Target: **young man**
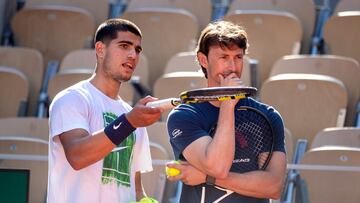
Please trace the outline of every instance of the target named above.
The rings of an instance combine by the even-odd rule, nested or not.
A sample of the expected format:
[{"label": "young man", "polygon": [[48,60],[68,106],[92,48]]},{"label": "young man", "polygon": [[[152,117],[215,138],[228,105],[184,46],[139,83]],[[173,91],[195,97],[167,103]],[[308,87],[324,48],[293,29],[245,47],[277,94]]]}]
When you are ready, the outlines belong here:
[{"label": "young man", "polygon": [[[181,165],[171,164],[167,166],[180,169],[181,174],[174,177],[169,177],[170,180],[182,180],[184,184],[182,189],[181,202],[188,203],[219,202],[223,203],[254,202],[269,202],[269,198],[279,199],[286,171],[284,140],[284,128],[282,119],[276,110],[251,98],[246,99],[213,102],[185,105],[180,105],[171,112],[168,119],[168,131],[176,159],[185,160]],[[242,84],[240,79],[243,65],[243,59],[248,45],[246,32],[240,26],[224,21],[220,21],[208,25],[201,33],[197,48],[197,57],[210,87],[238,86]],[[271,160],[265,171],[252,171],[241,174],[237,169],[237,165],[242,163],[237,161],[239,154],[243,149],[239,140],[235,139],[235,129],[234,125],[236,109],[241,106],[251,106],[261,111],[267,115],[271,122],[275,131],[276,142]],[[217,127],[213,135],[209,135],[210,130],[217,123]]]},{"label": "young man", "polygon": [[60,92],[54,99],[50,107],[50,137],[49,162],[48,202],[90,203],[108,202],[127,203],[135,200],[139,200],[145,195],[141,183],[140,171],[152,171],[149,143],[146,130],[142,127],[149,125],[159,120],[161,114],[160,109],[144,106],[147,102],[156,100],[155,98],[149,97],[142,99],[132,108],[119,97],[120,85],[131,78],[139,59],[139,55],[142,50],[141,43],[142,36],[138,27],[131,22],[121,19],[109,19],[100,25],[95,34],[95,46],[97,62],[94,74],[90,78]]}]

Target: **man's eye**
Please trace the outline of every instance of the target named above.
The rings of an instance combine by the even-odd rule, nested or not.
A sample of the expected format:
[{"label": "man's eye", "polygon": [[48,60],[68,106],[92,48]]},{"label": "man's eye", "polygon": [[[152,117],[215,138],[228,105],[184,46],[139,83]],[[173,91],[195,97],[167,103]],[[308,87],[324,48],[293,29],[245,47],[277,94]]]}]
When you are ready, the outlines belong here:
[{"label": "man's eye", "polygon": [[142,50],[143,49],[138,48],[134,50],[136,51],[136,53],[140,54]]},{"label": "man's eye", "polygon": [[126,49],[130,46],[127,44],[122,44],[119,46],[125,49]]}]

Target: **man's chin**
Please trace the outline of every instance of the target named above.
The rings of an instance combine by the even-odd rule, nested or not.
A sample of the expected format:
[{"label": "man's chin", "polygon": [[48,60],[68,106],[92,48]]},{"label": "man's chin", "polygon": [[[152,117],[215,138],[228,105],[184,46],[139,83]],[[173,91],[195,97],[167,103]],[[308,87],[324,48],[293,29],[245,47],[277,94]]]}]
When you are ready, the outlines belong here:
[{"label": "man's chin", "polygon": [[130,77],[126,78],[120,78],[116,81],[119,81],[121,83],[127,82],[132,78]]}]

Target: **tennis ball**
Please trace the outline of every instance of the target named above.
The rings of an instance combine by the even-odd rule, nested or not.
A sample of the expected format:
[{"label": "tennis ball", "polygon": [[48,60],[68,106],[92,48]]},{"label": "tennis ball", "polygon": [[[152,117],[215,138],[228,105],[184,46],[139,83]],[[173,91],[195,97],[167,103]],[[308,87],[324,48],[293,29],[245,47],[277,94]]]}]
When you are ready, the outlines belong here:
[{"label": "tennis ball", "polygon": [[[172,177],[170,176],[175,176],[180,174],[181,172],[181,171],[175,168],[171,168],[166,166],[165,172],[166,170],[166,175]],[[180,164],[179,161],[173,160],[175,161],[171,161],[171,163]]]},{"label": "tennis ball", "polygon": [[158,203],[158,201],[152,198],[148,197],[145,197],[141,199],[140,202],[141,203]]},{"label": "tennis ball", "polygon": [[158,203],[158,201],[156,199],[148,197],[145,197],[143,198],[139,201],[133,202],[135,201],[128,202],[131,203]]}]

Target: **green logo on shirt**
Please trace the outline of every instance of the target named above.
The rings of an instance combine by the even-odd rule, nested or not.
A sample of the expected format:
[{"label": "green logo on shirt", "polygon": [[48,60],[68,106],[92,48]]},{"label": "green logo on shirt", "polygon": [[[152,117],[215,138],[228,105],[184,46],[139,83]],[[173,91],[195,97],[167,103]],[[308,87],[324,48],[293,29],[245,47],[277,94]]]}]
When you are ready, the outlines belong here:
[{"label": "green logo on shirt", "polygon": [[[133,148],[135,143],[136,137],[134,132],[129,136],[121,143],[115,148],[113,150],[110,154],[106,156],[103,162],[102,181],[103,184],[107,184],[115,182],[119,185],[130,187],[130,182],[131,164],[133,156]],[[104,122],[104,126],[106,126],[119,117],[112,113],[106,112],[103,115]]]}]

